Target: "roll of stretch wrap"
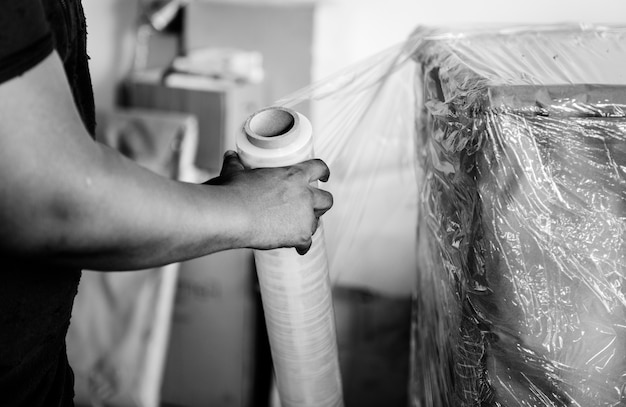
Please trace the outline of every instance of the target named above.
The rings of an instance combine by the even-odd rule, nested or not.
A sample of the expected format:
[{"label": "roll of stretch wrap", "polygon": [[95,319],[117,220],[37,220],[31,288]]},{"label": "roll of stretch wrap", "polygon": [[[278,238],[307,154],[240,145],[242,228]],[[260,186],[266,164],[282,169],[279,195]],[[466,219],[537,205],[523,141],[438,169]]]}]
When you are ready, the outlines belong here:
[{"label": "roll of stretch wrap", "polygon": [[[278,390],[282,407],[332,407],[343,406],[343,401],[329,273],[321,221],[319,227],[314,235],[312,246],[306,255],[299,255],[294,249],[258,250],[254,253]],[[292,165],[313,157],[312,126],[306,117],[290,109],[279,107],[269,107],[250,116],[244,124],[244,131],[238,135],[237,146],[241,160],[250,168],[273,167]]]}]

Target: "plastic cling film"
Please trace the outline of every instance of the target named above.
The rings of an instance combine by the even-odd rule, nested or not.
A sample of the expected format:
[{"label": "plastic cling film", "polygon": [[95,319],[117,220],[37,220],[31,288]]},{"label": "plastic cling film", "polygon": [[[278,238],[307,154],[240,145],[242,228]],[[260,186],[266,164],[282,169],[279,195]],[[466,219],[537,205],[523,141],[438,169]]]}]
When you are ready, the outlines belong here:
[{"label": "plastic cling film", "polygon": [[268,333],[276,375],[278,389],[282,407],[299,406],[342,406],[341,380],[339,374],[334,318],[326,255],[323,240],[323,231],[319,229],[313,239],[313,246],[306,256],[300,256],[292,249],[279,249],[266,252],[256,251],[255,255]]},{"label": "plastic cling film", "polygon": [[416,281],[416,232],[418,189],[417,174],[420,170],[415,163],[415,93],[413,88],[415,65],[410,52],[401,44],[373,56],[326,79],[285,97],[275,103],[296,110],[307,109],[306,101],[310,101],[311,119],[315,130],[314,147],[316,156],[324,160],[331,170],[332,175],[325,186],[335,196],[333,208],[323,216],[325,227],[325,237],[332,285],[362,289],[391,297],[409,297]]},{"label": "plastic cling film", "polygon": [[581,406],[613,407],[626,405],[626,76],[622,68],[626,62],[626,28],[556,26],[473,32],[451,32],[425,36],[417,32],[414,41],[419,115],[416,119],[418,160],[423,170],[418,228],[418,281],[414,305],[411,406],[489,406],[558,407]]},{"label": "plastic cling film", "polygon": [[[343,407],[343,399],[338,357],[335,325],[328,265],[324,240],[323,226],[320,221],[309,252],[302,257],[293,249],[280,249],[254,252],[277,385],[282,407]],[[292,165],[313,157],[312,130],[310,123],[306,117],[290,109],[279,107],[271,107],[257,112],[246,121],[243,132],[238,136],[237,145],[240,156],[245,165],[252,168]]]}]

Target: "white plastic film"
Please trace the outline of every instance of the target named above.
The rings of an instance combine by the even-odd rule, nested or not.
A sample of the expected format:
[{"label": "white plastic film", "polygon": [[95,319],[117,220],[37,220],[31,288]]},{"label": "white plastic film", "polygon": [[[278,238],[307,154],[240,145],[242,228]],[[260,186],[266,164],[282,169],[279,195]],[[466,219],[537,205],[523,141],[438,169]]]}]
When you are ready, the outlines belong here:
[{"label": "white plastic film", "polygon": [[[293,249],[280,249],[254,252],[267,328],[279,395],[282,407],[343,407],[342,387],[339,369],[336,334],[330,281],[323,229],[321,221],[309,251],[306,255],[300,255]],[[238,136],[237,147],[241,158],[245,165],[251,168],[284,166],[296,164],[313,157],[312,128],[306,117],[290,109],[279,107],[271,107],[257,112],[246,121],[243,132]]]}]

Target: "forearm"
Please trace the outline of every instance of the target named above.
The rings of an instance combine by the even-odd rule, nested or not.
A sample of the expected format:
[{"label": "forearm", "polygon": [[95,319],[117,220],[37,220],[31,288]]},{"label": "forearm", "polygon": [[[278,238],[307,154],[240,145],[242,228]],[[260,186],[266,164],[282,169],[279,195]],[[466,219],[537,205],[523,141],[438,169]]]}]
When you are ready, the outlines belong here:
[{"label": "forearm", "polygon": [[214,192],[223,187],[185,184],[163,178],[143,169],[114,151],[91,140],[79,119],[59,62],[55,54],[24,76],[0,85],[0,225],[0,251],[5,258],[36,259],[97,269],[133,269],[171,262],[245,244],[240,226],[245,219],[236,203],[227,202],[229,191]]},{"label": "forearm", "polygon": [[[77,168],[76,163],[58,164],[31,182],[38,184],[30,199],[21,199],[22,204],[6,210],[10,214],[2,241],[4,252],[13,257],[44,259],[56,263],[100,270],[121,270],[143,268],[169,263],[225,249],[245,246],[246,217],[242,207],[230,199],[230,191],[222,187],[181,183],[158,176],[138,166],[106,147],[97,144],[87,166]],[[33,189],[31,184],[14,188],[14,193],[25,196]]]},{"label": "forearm", "polygon": [[158,176],[136,165],[110,149],[99,146],[99,164],[92,165],[89,179],[79,175],[72,182],[61,205],[65,207],[67,216],[59,216],[54,213],[45,214],[45,220],[54,223],[41,232],[49,244],[38,245],[45,250],[39,253],[44,254],[52,260],[98,270],[123,270],[149,267],[187,259],[221,250],[246,246],[247,215],[244,206],[238,205],[232,191],[222,187],[181,183]]}]

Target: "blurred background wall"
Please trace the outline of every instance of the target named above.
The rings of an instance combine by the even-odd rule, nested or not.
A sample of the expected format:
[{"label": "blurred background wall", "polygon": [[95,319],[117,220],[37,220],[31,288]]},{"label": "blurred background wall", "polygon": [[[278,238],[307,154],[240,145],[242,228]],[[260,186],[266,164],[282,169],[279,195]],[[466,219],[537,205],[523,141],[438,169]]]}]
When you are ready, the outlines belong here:
[{"label": "blurred background wall", "polygon": [[[626,22],[626,3],[621,0],[597,0],[593,2],[582,0],[533,0],[504,2],[497,0],[451,0],[445,1],[403,0],[194,0],[200,2],[251,5],[277,5],[291,7],[295,5],[314,4],[313,40],[310,73],[313,80],[324,78],[342,68],[402,40],[419,24],[471,24],[495,22],[536,23],[572,22],[615,23]],[[89,40],[88,45],[97,106],[101,109],[110,109],[114,103],[114,85],[131,67],[139,0],[83,0],[88,23]],[[238,26],[239,31],[254,36],[264,29],[264,21],[260,20],[257,26]],[[294,90],[285,88],[283,92]]]}]

